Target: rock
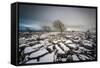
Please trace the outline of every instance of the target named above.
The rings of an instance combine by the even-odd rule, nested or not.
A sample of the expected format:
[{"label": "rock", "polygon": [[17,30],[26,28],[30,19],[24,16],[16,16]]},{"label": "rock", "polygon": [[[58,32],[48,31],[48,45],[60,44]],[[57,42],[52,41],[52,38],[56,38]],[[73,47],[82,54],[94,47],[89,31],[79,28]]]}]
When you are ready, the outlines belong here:
[{"label": "rock", "polygon": [[73,61],[79,61],[79,59],[76,55],[72,55]]},{"label": "rock", "polygon": [[74,43],[70,40],[66,40],[65,44]]},{"label": "rock", "polygon": [[25,44],[26,43],[26,39],[23,37],[24,38],[19,38],[19,44]]},{"label": "rock", "polygon": [[77,48],[77,45],[73,43],[72,44],[68,44],[68,46],[74,49]]},{"label": "rock", "polygon": [[19,47],[26,47],[30,45],[27,44],[20,44]]},{"label": "rock", "polygon": [[24,53],[28,53],[33,51],[34,49],[31,47],[27,47],[24,49]]},{"label": "rock", "polygon": [[83,43],[84,46],[94,47],[92,45],[92,42],[87,40],[84,40]]}]

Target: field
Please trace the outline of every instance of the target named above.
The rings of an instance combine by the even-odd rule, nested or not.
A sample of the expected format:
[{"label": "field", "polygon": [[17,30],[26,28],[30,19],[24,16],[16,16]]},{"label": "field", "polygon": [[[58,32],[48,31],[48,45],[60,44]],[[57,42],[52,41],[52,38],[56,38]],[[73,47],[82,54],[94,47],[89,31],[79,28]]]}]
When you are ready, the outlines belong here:
[{"label": "field", "polygon": [[80,61],[95,60],[97,55],[96,54],[96,34],[95,32],[91,32],[87,33],[89,32],[73,31],[68,31],[64,32],[60,33],[62,32],[19,32],[19,54],[18,52],[19,58],[19,64],[23,64],[38,63],[55,62],[67,62]]}]

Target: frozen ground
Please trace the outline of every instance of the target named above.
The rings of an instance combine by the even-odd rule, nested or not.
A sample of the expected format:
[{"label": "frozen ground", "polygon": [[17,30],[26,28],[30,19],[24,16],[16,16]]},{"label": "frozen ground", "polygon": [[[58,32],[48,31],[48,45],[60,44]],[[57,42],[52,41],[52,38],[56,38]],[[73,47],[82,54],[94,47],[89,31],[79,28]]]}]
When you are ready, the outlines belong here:
[{"label": "frozen ground", "polygon": [[95,60],[96,58],[96,35],[95,33],[91,33],[90,37],[88,38],[85,37],[85,32],[63,32],[63,35],[60,34],[60,32],[48,32],[50,33],[44,32],[30,32],[32,33],[24,32],[20,32],[19,35],[19,64],[37,63],[56,62],[61,62],[78,61],[91,60]]}]

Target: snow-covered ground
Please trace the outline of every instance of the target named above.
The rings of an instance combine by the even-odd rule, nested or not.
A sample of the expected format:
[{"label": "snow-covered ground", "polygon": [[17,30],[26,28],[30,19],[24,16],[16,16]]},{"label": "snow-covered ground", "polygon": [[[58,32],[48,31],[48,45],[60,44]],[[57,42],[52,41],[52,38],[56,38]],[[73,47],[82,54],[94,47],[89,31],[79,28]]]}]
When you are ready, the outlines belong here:
[{"label": "snow-covered ground", "polygon": [[20,32],[19,41],[19,64],[37,63],[53,62],[60,62],[75,61],[93,60],[96,58],[96,53],[95,55],[96,49],[96,44],[94,39],[96,39],[96,35],[92,35],[92,37],[88,39],[86,39],[84,33],[80,32],[64,32],[62,36],[60,33],[61,32],[52,32],[46,33],[48,32],[43,33],[39,32],[34,32],[31,34],[26,33],[24,32]]}]

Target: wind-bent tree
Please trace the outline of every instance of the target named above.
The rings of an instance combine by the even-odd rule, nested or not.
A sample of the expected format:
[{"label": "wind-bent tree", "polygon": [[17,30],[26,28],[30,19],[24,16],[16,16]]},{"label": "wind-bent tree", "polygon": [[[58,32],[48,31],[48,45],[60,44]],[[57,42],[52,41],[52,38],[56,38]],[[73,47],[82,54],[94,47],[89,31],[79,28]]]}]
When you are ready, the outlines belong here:
[{"label": "wind-bent tree", "polygon": [[44,26],[42,27],[43,31],[48,32],[52,31],[50,30],[52,29],[48,26]]},{"label": "wind-bent tree", "polygon": [[61,35],[64,30],[65,32],[65,26],[60,20],[56,20],[55,22],[54,20],[53,26],[56,30],[61,32]]}]

